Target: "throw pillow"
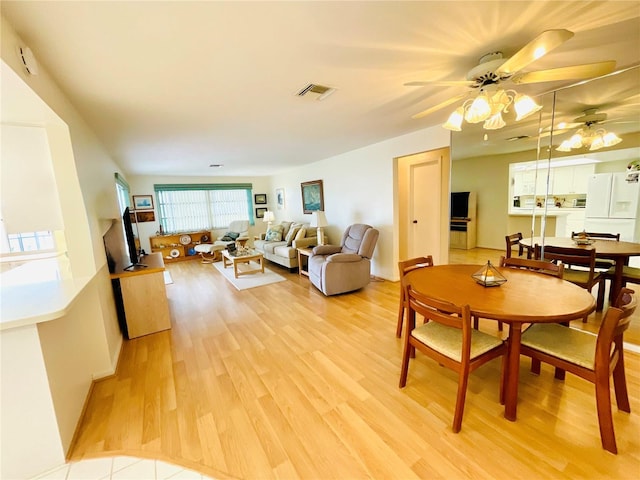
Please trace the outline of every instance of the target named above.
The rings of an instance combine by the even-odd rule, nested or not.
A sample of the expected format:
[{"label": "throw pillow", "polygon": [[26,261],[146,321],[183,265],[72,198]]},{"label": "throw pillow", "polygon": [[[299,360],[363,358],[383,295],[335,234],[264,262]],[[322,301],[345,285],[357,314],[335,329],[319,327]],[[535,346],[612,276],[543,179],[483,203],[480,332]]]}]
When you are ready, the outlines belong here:
[{"label": "throw pillow", "polygon": [[268,229],[265,236],[265,240],[268,241],[281,241],[282,239],[282,233],[284,229],[282,225],[274,225]]},{"label": "throw pillow", "polygon": [[298,231],[295,237],[296,242],[298,240],[304,239],[306,236],[306,229],[305,227],[301,227]]},{"label": "throw pillow", "polygon": [[287,246],[291,246],[296,236],[296,235],[300,228],[299,226],[292,225],[289,230],[285,238],[286,243],[287,241]]}]

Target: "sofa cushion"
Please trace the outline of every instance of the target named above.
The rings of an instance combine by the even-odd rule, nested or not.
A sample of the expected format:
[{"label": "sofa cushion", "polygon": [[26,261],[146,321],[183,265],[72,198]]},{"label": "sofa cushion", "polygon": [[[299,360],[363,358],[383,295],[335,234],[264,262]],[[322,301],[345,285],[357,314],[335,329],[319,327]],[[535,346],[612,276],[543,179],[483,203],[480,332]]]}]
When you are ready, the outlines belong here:
[{"label": "sofa cushion", "polygon": [[293,241],[296,237],[297,232],[302,228],[298,225],[293,224],[289,229],[288,233],[286,234],[285,241],[286,241],[288,246],[291,246]]},{"label": "sofa cushion", "polygon": [[290,228],[293,224],[293,222],[287,221],[281,221],[280,224],[283,228],[282,235],[282,239],[284,239],[288,233],[290,229]]},{"label": "sofa cushion", "polygon": [[274,254],[277,247],[284,247],[289,248],[291,247],[286,247],[286,242],[282,241],[271,241],[269,242],[264,242],[262,246],[263,252],[270,254]]},{"label": "sofa cushion", "polygon": [[295,240],[299,240],[305,238],[306,236],[307,230],[303,225],[298,231],[295,237]]},{"label": "sofa cushion", "polygon": [[269,228],[268,228],[265,236],[265,240],[270,241],[281,241],[282,239],[284,227],[281,225],[274,225]]},{"label": "sofa cushion", "polygon": [[291,259],[296,258],[297,253],[296,249],[286,245],[280,245],[274,247],[273,252],[275,255]]}]

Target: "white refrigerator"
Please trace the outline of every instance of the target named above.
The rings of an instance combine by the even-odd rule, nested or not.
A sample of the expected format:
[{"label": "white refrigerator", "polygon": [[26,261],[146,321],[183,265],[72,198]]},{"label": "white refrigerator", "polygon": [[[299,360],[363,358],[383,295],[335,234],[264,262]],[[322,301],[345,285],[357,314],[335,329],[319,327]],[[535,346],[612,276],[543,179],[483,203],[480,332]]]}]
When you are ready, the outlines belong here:
[{"label": "white refrigerator", "polygon": [[585,212],[585,232],[597,232],[620,233],[622,241],[638,242],[640,235],[638,218],[640,202],[640,183],[628,183],[626,173],[603,173],[591,175],[588,180],[587,197]]}]

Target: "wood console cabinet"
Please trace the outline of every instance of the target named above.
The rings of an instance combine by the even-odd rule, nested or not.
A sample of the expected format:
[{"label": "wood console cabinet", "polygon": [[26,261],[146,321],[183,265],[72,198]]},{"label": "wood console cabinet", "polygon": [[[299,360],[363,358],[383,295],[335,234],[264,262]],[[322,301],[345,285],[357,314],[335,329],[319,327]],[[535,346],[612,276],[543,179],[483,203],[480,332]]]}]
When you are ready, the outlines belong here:
[{"label": "wood console cabinet", "polygon": [[152,253],[158,252],[162,254],[164,261],[168,263],[178,261],[195,259],[200,257],[195,250],[195,245],[203,243],[212,243],[211,231],[196,231],[192,232],[177,233],[170,235],[154,236],[149,238]]},{"label": "wood console cabinet", "polygon": [[164,330],[171,329],[170,313],[163,273],[165,269],[163,259],[160,253],[153,253],[141,258],[141,262],[147,267],[137,267],[133,270],[125,270],[118,268],[111,276],[119,319],[125,337],[130,339]]},{"label": "wood console cabinet", "polygon": [[[460,192],[462,193],[452,194],[452,209],[450,223],[450,248],[457,249],[472,249],[476,247],[476,215],[477,213],[476,192]],[[454,212],[454,204],[453,195],[458,195],[455,209],[459,212]],[[459,203],[464,198],[464,204]]]}]

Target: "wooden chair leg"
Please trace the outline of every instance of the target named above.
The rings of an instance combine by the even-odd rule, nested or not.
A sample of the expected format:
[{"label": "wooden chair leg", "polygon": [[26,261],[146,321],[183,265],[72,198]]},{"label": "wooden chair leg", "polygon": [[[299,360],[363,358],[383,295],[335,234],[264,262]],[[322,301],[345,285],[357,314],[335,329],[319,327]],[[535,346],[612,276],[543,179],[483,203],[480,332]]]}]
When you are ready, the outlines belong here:
[{"label": "wooden chair leg", "polygon": [[531,373],[538,375],[540,375],[541,369],[541,364],[540,360],[533,358],[531,360]]},{"label": "wooden chair leg", "polygon": [[618,351],[619,355],[618,361],[613,371],[613,379],[617,406],[619,410],[630,413],[630,407],[627,390],[625,370],[624,365],[623,350],[621,347]]},{"label": "wooden chair leg", "polygon": [[403,352],[400,379],[399,384],[399,388],[403,388],[406,384],[407,379],[409,362],[410,352],[412,348],[409,344],[408,338],[406,338],[404,347]]},{"label": "wooden chair leg", "polygon": [[479,326],[479,319],[478,317],[474,315],[473,318],[473,329],[478,330]]},{"label": "wooden chair leg", "polygon": [[606,450],[617,455],[617,449],[614,430],[611,406],[610,388],[608,371],[600,373],[596,373],[596,379],[595,383],[597,410],[602,447]]},{"label": "wooden chair leg", "polygon": [[399,305],[399,309],[397,322],[396,335],[397,338],[401,338],[402,328],[403,324],[405,307],[404,296],[404,290],[401,290],[400,300]]},{"label": "wooden chair leg", "polygon": [[596,311],[602,311],[604,307],[604,300],[605,286],[605,282],[603,279],[598,286],[598,291],[596,307]]},{"label": "wooden chair leg", "polygon": [[566,372],[562,369],[557,367],[555,369],[554,377],[555,379],[564,381]]},{"label": "wooden chair leg", "polygon": [[468,371],[466,372],[461,372],[459,378],[457,396],[454,416],[452,429],[454,433],[458,433],[461,429],[461,427],[464,409],[466,394],[468,379]]},{"label": "wooden chair leg", "polygon": [[498,321],[498,329],[501,333],[503,330],[503,323],[502,321]]}]

